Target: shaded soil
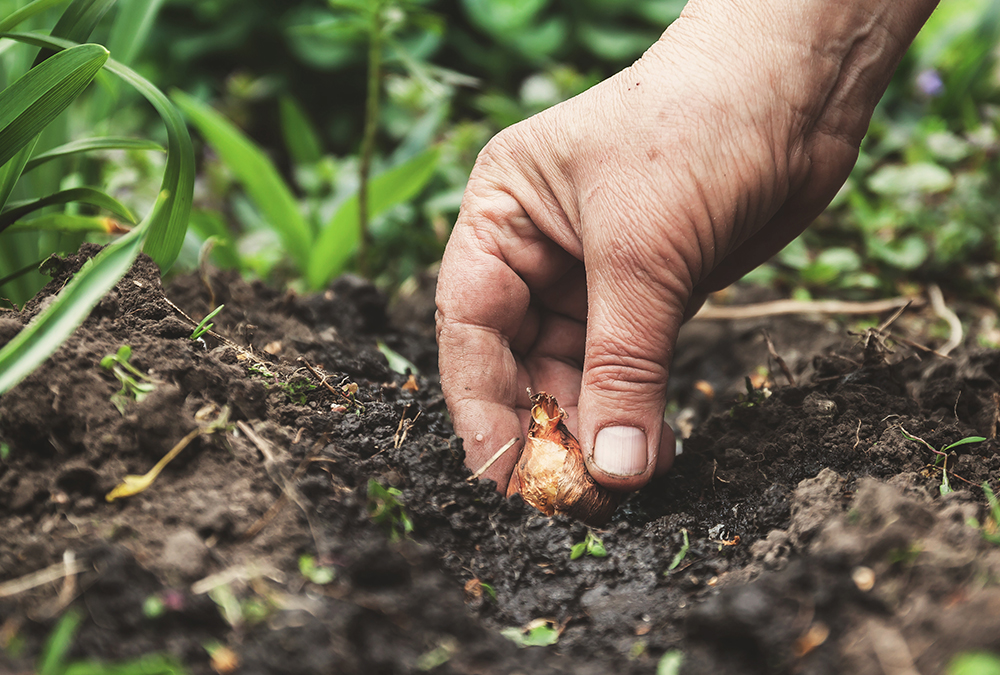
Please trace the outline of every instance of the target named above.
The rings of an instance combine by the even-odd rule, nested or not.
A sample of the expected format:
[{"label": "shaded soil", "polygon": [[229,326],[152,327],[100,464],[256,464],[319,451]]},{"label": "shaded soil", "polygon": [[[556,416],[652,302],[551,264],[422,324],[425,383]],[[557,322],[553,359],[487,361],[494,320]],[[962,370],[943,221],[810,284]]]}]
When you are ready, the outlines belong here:
[{"label": "shaded soil", "polygon": [[[413,299],[393,311],[370,285],[344,277],[324,294],[302,297],[219,273],[208,286],[195,277],[179,279],[165,295],[196,320],[223,302],[215,336],[192,342],[190,323],[167,302],[154,265],[143,257],[58,353],[0,403],[0,673],[33,673],[47,638],[68,612],[80,621],[64,660],[121,663],[149,654],[166,655],[190,673],[654,673],[664,652],[683,653],[682,673],[936,673],[961,651],[1000,649],[1000,548],[987,539],[992,524],[980,484],[1000,485],[996,434],[1000,353],[968,350],[947,361],[884,353],[819,322],[771,319],[765,323],[800,384],[771,387],[772,396],[736,397],[744,377],[770,365],[758,323],[693,324],[686,329],[671,391],[680,415],[699,420],[672,472],[626,500],[608,527],[596,532],[608,555],[569,557],[588,529],[564,517],[546,518],[515,498],[505,501],[489,483],[470,482],[436,382],[431,306]],[[225,412],[233,426],[223,433],[197,434],[144,493],[107,503],[104,496],[128,474],[143,474],[182,439]],[[111,400],[122,385],[99,362],[127,343],[133,364],[157,382],[153,393],[119,411]],[[21,313],[0,313],[0,346],[14,335],[95,249],[86,246]],[[941,495],[942,471],[930,449],[904,436],[902,429],[938,448],[976,433],[989,439],[953,448],[946,460],[952,492]],[[555,645],[522,648],[499,631],[533,625],[554,628]],[[417,365],[413,382],[389,368],[379,341]],[[50,580],[25,578],[50,567]]]}]

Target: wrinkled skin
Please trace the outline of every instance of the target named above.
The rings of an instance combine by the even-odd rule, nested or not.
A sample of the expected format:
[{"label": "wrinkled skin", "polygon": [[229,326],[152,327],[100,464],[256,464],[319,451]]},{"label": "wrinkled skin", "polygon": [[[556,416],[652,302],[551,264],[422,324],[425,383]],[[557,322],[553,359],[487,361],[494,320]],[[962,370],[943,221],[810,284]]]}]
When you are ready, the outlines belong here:
[{"label": "wrinkled skin", "polygon": [[[724,287],[783,247],[823,210],[849,175],[872,112],[902,54],[935,4],[926,0],[860,0],[832,6],[817,0],[769,0],[759,3],[695,0],[636,64],[582,94],[498,134],[481,153],[470,178],[459,217],[445,253],[438,282],[438,333],[442,385],[458,434],[464,439],[468,465],[475,470],[512,437],[524,438],[528,422],[527,387],[553,393],[567,410],[569,427],[581,442],[589,471],[602,485],[621,490],[636,489],[672,463],[675,437],[663,421],[667,380],[678,328],[709,292]],[[506,488],[519,444],[484,474]]]}]

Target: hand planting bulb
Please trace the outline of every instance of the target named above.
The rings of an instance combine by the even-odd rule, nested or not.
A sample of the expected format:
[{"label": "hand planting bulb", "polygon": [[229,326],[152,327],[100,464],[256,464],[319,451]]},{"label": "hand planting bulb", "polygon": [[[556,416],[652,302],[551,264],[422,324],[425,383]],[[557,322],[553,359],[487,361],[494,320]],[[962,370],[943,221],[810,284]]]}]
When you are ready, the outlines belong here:
[{"label": "hand planting bulb", "polygon": [[508,497],[519,492],[525,501],[547,515],[563,513],[593,526],[601,526],[609,520],[620,500],[619,495],[597,484],[587,471],[579,442],[569,431],[564,422],[566,414],[554,397],[542,392],[532,395],[529,389],[529,395],[533,404],[527,440],[515,467],[506,493]]}]

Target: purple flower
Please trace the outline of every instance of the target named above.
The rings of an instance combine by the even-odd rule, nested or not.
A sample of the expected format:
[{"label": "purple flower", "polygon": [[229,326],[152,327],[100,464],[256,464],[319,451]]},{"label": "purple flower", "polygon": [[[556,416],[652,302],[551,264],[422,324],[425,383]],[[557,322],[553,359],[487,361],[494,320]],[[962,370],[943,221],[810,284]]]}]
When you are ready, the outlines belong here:
[{"label": "purple flower", "polygon": [[926,97],[931,98],[938,96],[944,91],[944,83],[938,71],[934,69],[927,69],[920,72],[915,79],[915,83],[919,91]]}]

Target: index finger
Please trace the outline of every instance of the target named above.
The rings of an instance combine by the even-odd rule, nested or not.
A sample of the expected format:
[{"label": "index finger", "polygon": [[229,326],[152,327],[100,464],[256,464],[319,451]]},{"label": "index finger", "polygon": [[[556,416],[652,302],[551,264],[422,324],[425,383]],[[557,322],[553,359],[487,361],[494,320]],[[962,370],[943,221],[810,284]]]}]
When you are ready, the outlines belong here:
[{"label": "index finger", "polygon": [[516,409],[519,401],[527,407],[526,380],[511,349],[511,343],[537,329],[535,313],[529,311],[532,289],[562,276],[575,260],[537,229],[516,198],[509,194],[492,189],[478,195],[471,188],[444,254],[437,284],[437,332],[442,389],[458,436],[463,437],[467,465],[474,470],[481,468],[504,444],[516,437],[519,441],[482,474],[505,488],[522,445],[526,418],[522,421]]}]

